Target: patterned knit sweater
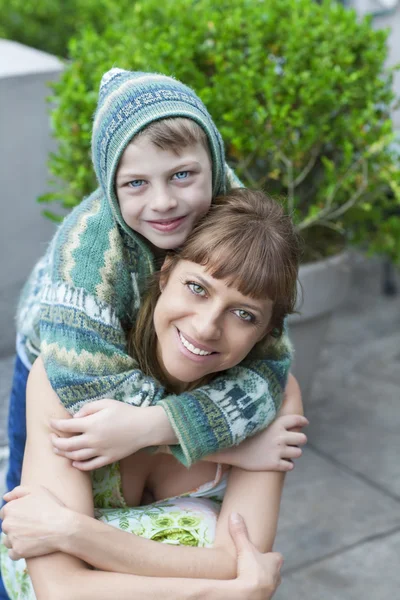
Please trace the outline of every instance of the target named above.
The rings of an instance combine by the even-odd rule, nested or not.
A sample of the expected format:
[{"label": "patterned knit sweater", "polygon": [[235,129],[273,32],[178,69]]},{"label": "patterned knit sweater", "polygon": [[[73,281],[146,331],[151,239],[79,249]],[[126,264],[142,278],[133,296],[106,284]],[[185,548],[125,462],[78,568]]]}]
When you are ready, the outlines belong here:
[{"label": "patterned knit sweater", "polygon": [[127,334],[135,319],[147,278],[153,271],[153,261],[150,251],[138,236],[127,234],[114,219],[109,205],[98,190],[75,208],[58,229],[45,255],[35,267],[23,291],[17,317],[17,328],[31,363],[41,353],[51,385],[68,411],[74,414],[85,402],[110,397],[141,407],[160,403],[164,408],[180,443],[170,449],[187,466],[217,450],[237,444],[254,432],[263,428],[273,420],[279,407],[291,360],[290,344],[285,336],[263,360],[248,361],[215,378],[212,383],[189,393],[167,396],[163,388],[138,370],[136,361],[127,353]]},{"label": "patterned knit sweater", "polygon": [[31,364],[40,353],[51,385],[68,411],[73,414],[86,402],[106,398],[116,399],[138,406],[163,405],[180,444],[170,447],[175,456],[187,466],[211,453],[239,443],[253,433],[267,426],[275,417],[281,401],[291,361],[291,347],[286,335],[261,359],[248,359],[240,365],[216,377],[209,385],[181,395],[168,395],[159,384],[141,373],[134,358],[127,353],[127,335],[135,320],[147,279],[154,269],[153,257],[145,242],[123,222],[114,190],[114,173],[123,149],[135,133],[156,118],[182,115],[196,120],[207,132],[213,160],[213,196],[240,184],[233,173],[224,163],[222,140],[204,106],[191,90],[179,82],[161,75],[134,73],[112,68],[102,79],[97,114],[93,125],[92,153],[100,187],[71,212],[58,229],[44,257],[38,262],[23,290],[17,316],[17,327],[20,343]]}]

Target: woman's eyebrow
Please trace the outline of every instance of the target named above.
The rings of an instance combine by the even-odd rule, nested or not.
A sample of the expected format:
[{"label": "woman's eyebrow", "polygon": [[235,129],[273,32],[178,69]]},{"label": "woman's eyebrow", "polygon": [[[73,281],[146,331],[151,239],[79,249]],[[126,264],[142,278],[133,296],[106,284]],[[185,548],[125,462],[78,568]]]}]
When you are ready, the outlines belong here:
[{"label": "woman's eyebrow", "polygon": [[263,313],[263,309],[259,306],[251,304],[245,303],[240,302],[240,305],[245,308],[251,309],[251,310],[259,312],[260,314]]},{"label": "woman's eyebrow", "polygon": [[205,279],[200,275],[196,273],[188,273],[190,272],[186,273],[186,277],[192,277],[197,280],[204,286],[214,291],[215,289],[211,282]]}]

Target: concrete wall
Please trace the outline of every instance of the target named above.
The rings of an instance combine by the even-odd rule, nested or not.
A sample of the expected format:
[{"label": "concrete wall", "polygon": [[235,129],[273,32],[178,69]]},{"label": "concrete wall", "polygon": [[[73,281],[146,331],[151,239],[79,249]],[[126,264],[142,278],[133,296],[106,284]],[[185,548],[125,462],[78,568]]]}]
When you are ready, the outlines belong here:
[{"label": "concrete wall", "polygon": [[54,149],[54,142],[51,138],[48,110],[45,99],[50,93],[47,83],[58,78],[63,64],[55,57],[10,41],[0,40],[0,333],[0,357],[12,353],[15,345],[14,312],[20,289],[36,260],[43,253],[55,226],[41,215],[42,206],[36,202],[36,198],[47,191],[48,172],[46,165],[49,152]]}]

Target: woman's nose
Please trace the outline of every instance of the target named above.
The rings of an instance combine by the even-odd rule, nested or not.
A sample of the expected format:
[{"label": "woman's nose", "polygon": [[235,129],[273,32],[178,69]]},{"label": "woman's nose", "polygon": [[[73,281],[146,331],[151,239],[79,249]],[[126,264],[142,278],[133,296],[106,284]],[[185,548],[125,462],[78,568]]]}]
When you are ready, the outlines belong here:
[{"label": "woman's nose", "polygon": [[220,339],[222,334],[222,318],[220,314],[211,310],[205,310],[198,313],[194,325],[195,334],[199,342],[216,341]]}]

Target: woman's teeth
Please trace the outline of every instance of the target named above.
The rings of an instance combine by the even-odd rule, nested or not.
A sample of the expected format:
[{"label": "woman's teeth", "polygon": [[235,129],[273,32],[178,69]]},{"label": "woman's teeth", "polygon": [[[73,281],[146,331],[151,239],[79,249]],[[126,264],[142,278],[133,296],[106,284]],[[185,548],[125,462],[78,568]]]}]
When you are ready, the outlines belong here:
[{"label": "woman's teeth", "polygon": [[180,339],[182,343],[188,350],[194,354],[204,356],[212,354],[212,352],[208,352],[195,347],[189,342],[184,338],[181,332],[179,332]]}]

